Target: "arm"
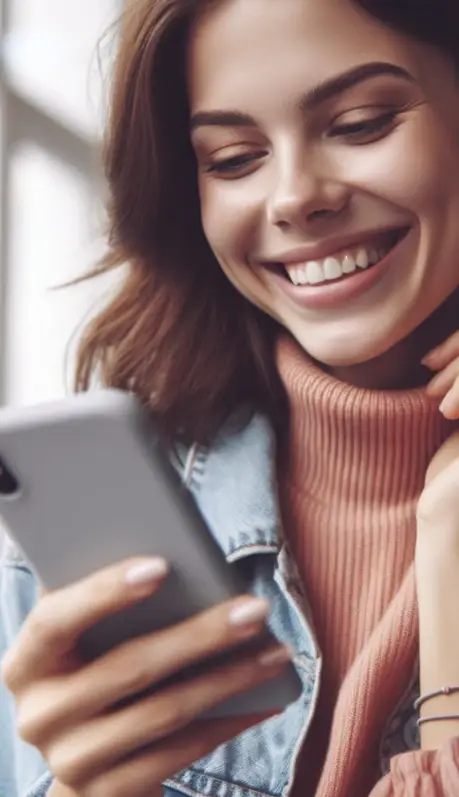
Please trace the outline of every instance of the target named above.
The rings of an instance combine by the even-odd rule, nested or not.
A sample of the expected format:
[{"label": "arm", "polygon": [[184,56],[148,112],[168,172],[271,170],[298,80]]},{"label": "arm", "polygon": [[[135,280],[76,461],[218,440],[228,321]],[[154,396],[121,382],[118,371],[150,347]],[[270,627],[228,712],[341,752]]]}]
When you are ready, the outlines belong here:
[{"label": "arm", "polygon": [[[444,686],[459,686],[459,633],[457,612],[459,605],[459,432],[455,432],[434,459],[427,473],[426,488],[419,504],[418,515],[418,531],[416,557],[416,570],[420,631],[420,660],[421,694],[426,694],[437,690]],[[421,724],[421,745],[423,749],[437,750],[454,737],[459,737],[459,719]],[[421,717],[437,715],[459,715],[459,693],[446,696],[440,696],[430,700],[421,707]]]},{"label": "arm", "polygon": [[[433,460],[426,477],[426,488],[419,504],[416,561],[416,574],[419,610],[421,695],[432,692],[446,685],[459,686],[459,623],[458,619],[459,595],[459,433],[455,433],[442,448]],[[421,725],[421,751],[396,756],[392,761],[390,774],[380,781],[371,793],[370,797],[456,797],[459,793],[459,720],[444,720]],[[421,716],[444,714],[459,714],[459,693],[430,700],[421,709]]]}]

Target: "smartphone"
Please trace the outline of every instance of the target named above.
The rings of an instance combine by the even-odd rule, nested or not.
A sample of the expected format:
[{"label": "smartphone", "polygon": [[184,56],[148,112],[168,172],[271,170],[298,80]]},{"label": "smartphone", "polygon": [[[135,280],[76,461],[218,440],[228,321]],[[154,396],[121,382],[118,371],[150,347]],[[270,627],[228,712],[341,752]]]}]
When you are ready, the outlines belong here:
[{"label": "smartphone", "polygon": [[[171,626],[211,607],[248,591],[243,579],[227,561],[175,469],[148,413],[133,395],[115,389],[104,389],[72,396],[55,402],[20,409],[8,408],[0,410],[0,514],[15,543],[33,567],[45,588],[54,591],[80,579],[95,571],[133,556],[162,556],[170,563],[171,573],[157,594],[136,605],[104,619],[84,634],[81,644],[88,658],[96,658],[124,641]],[[300,696],[301,681],[292,663],[277,679],[221,704],[211,715],[217,717],[281,710]],[[267,628],[262,638],[249,644],[259,645],[270,633]],[[218,661],[214,659],[201,664],[205,668]]]}]

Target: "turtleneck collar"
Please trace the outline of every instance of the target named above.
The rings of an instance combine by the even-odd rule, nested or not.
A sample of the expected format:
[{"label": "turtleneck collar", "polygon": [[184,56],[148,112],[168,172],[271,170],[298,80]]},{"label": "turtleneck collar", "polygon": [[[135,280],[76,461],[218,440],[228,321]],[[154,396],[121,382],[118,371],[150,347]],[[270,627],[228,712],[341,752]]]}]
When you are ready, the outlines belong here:
[{"label": "turtleneck collar", "polygon": [[293,480],[301,477],[301,490],[320,501],[337,500],[337,495],[342,495],[348,504],[354,500],[360,504],[381,503],[388,505],[417,499],[423,486],[426,469],[433,455],[457,425],[445,419],[439,411],[437,402],[428,397],[424,388],[408,390],[367,390],[343,383],[319,368],[290,336],[284,335],[278,341],[276,354],[279,373],[288,395],[291,414],[291,437],[293,444],[289,448],[289,463]]}]

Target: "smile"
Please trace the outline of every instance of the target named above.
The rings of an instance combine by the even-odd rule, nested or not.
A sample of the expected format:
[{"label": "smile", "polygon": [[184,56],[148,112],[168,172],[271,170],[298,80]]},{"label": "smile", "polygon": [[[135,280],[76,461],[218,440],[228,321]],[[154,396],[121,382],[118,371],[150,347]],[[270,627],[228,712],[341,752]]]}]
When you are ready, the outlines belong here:
[{"label": "smile", "polygon": [[405,241],[410,239],[410,226],[377,233],[366,236],[362,235],[360,242],[350,241],[332,248],[326,244],[320,248],[316,247],[315,258],[300,260],[300,253],[285,256],[285,262],[279,260],[264,264],[269,282],[275,291],[279,291],[300,308],[314,310],[329,310],[338,309],[352,300],[356,300],[377,285],[394,266],[398,267],[401,248],[405,246]]},{"label": "smile", "polygon": [[319,286],[325,283],[340,281],[357,272],[365,271],[383,260],[402,238],[408,233],[406,228],[380,234],[373,239],[327,256],[324,258],[292,263],[276,264],[275,270],[289,280],[294,286]]}]

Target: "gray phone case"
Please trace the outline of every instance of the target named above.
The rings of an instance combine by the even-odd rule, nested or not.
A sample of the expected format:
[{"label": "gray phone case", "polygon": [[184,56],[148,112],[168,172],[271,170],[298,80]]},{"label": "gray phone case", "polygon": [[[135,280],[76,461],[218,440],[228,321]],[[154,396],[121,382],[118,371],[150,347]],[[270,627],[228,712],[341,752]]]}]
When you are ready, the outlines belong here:
[{"label": "gray phone case", "polygon": [[[155,631],[186,619],[194,614],[246,591],[246,586],[226,560],[158,440],[152,422],[135,397],[118,390],[102,390],[67,398],[53,403],[20,409],[7,408],[0,411],[0,459],[20,484],[19,492],[8,497],[0,495],[0,513],[13,538],[48,589],[59,589],[101,568],[133,556],[163,556],[172,565],[172,572],[156,596],[100,622],[85,634],[82,643],[89,657],[99,656],[124,640]],[[225,702],[206,716],[228,716],[281,709],[298,698],[301,692],[301,682],[293,666],[289,666],[277,679]]]}]

